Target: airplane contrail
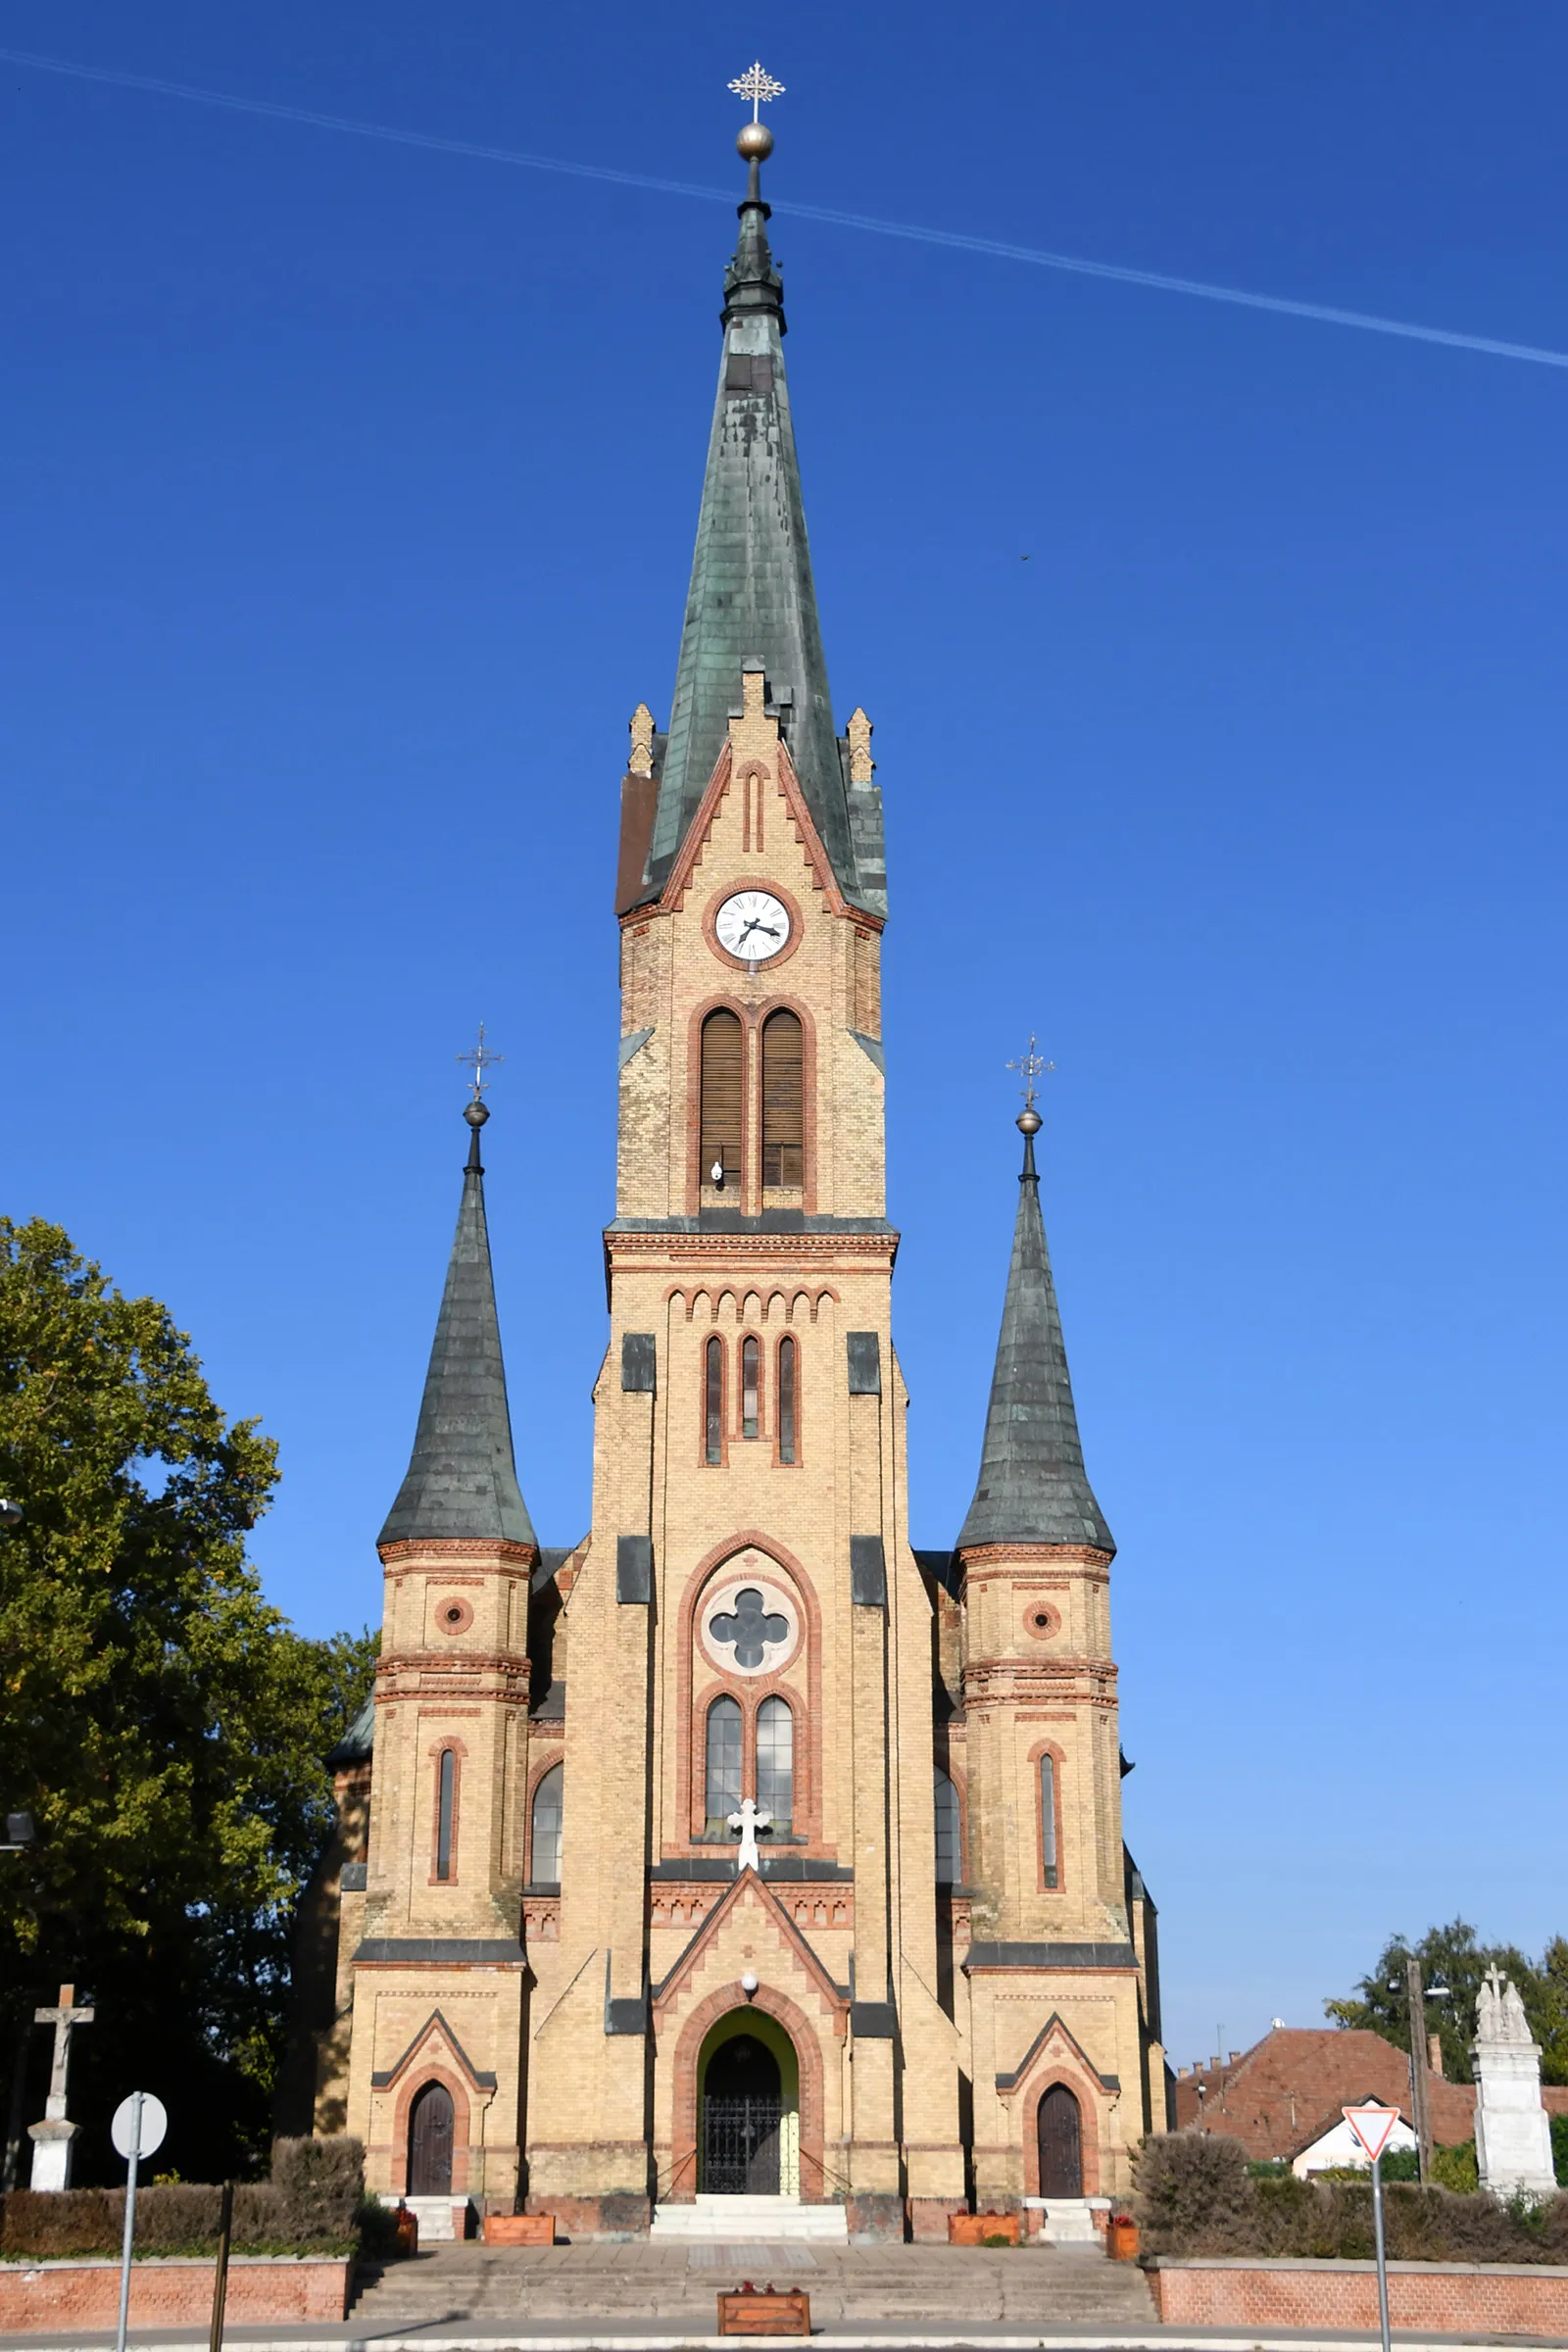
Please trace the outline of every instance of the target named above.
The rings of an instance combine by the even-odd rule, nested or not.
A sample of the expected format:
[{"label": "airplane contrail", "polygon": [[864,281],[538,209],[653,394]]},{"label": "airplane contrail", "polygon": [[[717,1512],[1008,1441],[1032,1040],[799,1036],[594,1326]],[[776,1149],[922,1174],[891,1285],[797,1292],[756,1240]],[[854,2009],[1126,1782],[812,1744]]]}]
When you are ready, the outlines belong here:
[{"label": "airplane contrail", "polygon": [[[1079,257],[956,231],[892,220],[809,203],[788,202],[772,206],[778,215],[1247,308],[1555,368],[1568,368],[1568,353]],[[391,143],[734,206],[734,191],[395,126],[0,46],[0,61],[74,77]]]}]

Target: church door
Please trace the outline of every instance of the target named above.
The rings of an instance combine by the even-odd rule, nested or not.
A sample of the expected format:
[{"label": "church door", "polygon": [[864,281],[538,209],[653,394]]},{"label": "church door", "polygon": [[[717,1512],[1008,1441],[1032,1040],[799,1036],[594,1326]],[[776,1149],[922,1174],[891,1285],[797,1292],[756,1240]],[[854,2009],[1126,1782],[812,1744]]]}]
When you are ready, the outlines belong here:
[{"label": "church door", "polygon": [[751,2034],[741,2034],[719,2044],[710,2057],[706,2072],[703,2100],[703,2190],[709,2194],[777,2195],[780,2191],[781,2073],[776,2057]]},{"label": "church door", "polygon": [[1065,2085],[1057,2082],[1047,2089],[1040,2102],[1038,2113],[1039,2191],[1044,2198],[1077,2198],[1083,2194],[1080,2108],[1075,2097]]},{"label": "church door", "polygon": [[433,2082],[426,2083],[416,2095],[411,2110],[409,2130],[408,2194],[449,2195],[453,2184],[454,2106],[451,2094],[441,2082]]}]

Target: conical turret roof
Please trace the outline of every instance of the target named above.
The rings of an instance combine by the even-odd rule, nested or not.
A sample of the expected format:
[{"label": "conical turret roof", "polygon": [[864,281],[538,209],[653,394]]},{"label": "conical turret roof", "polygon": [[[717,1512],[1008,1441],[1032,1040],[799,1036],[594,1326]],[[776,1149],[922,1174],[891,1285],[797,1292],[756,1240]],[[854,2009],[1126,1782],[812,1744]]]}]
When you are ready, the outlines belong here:
[{"label": "conical turret roof", "polygon": [[472,1131],[461,1204],[408,1472],[378,1539],[380,1544],[420,1540],[502,1540],[532,1546],[537,1541],[516,1478],[485,1210],[478,1132],[488,1114],[477,1100],[465,1110]]},{"label": "conical turret roof", "polygon": [[1018,1208],[977,1488],[958,1539],[959,1550],[1000,1543],[1089,1546],[1113,1554],[1115,1544],[1087,1478],[1042,1215],[1032,1134],[1027,1128]]},{"label": "conical turret roof", "polygon": [[848,786],[849,748],[836,737],[808,546],[782,345],[785,325],[781,283],[765,234],[770,208],[762,201],[755,156],[748,198],[739,208],[740,232],[725,277],[721,361],[669,726],[660,759],[658,798],[644,882],[652,892],[662,889],[680,851],[740,703],[742,666],[760,662],[789,754],[839,886],[848,898],[877,913],[887,910],[879,799]]}]

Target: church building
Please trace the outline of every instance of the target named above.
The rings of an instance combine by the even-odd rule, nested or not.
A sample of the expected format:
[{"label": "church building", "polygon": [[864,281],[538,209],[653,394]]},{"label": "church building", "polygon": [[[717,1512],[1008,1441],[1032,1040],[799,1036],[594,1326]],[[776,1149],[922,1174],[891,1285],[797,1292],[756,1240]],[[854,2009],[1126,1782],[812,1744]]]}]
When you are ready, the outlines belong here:
[{"label": "church building", "polygon": [[610,1330],[596,1384],[591,1529],[566,1548],[538,1541],[514,1457],[487,1235],[477,1084],[455,1237],[408,1471],[380,1533],[385,1623],[374,1697],[334,1755],[340,1821],[304,1927],[295,2128],[359,2134],[377,2193],[552,2214],[568,2233],[722,2234],[726,2197],[754,2199],[746,2233],[944,2237],[956,2212],[1052,2208],[1053,2234],[1089,2233],[1093,2199],[1126,2189],[1138,2141],[1168,2123],[1153,1908],[1122,1842],[1117,1685],[1108,1610],[1113,1540],[1085,1471],[1043,1222],[1028,1106],[1009,1265],[974,1500],[947,1549],[913,1549],[906,1506],[906,1395],[893,1337],[892,1283],[899,1239],[886,1202],[879,954],[890,902],[868,718],[836,726],[815,602],[784,360],[785,312],[759,178],[772,136],[755,122],[740,135],[751,177],[723,291],[722,345],[691,581],[667,727],[633,712],[614,903],[622,1002],[615,1213],[604,1231]]}]

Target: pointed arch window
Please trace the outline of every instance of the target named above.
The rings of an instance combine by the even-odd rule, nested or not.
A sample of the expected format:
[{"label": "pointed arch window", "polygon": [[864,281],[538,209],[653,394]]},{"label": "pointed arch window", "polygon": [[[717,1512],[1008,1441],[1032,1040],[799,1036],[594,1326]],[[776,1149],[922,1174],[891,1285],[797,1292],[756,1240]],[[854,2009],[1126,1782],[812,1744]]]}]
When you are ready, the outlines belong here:
[{"label": "pointed arch window", "polygon": [[938,1767],[935,1772],[935,1876],[938,1886],[953,1886],[958,1885],[962,1879],[960,1818],[957,1792],[952,1778]]},{"label": "pointed arch window", "polygon": [[742,1343],[742,1436],[754,1440],[759,1434],[760,1343],[755,1336],[747,1336]]},{"label": "pointed arch window", "polygon": [[559,1887],[561,1881],[564,1815],[564,1766],[559,1762],[542,1776],[535,1788],[531,1811],[529,1869],[530,1884],[541,1886],[552,1886]]},{"label": "pointed arch window", "polygon": [[451,1745],[441,1748],[437,1763],[435,1879],[443,1884],[453,1881],[456,1875],[457,1793],[458,1758]]},{"label": "pointed arch window", "polygon": [[707,1340],[705,1351],[705,1457],[708,1464],[714,1467],[724,1460],[724,1378],[723,1342],[716,1335]]},{"label": "pointed arch window", "polygon": [[739,1015],[722,1007],[707,1015],[701,1031],[700,1119],[700,1190],[710,1195],[739,1184],[742,1165],[743,1033]]},{"label": "pointed arch window", "polygon": [[804,1182],[804,1038],[801,1020],[794,1012],[782,1008],[769,1015],[762,1028],[762,1183],[765,1188],[800,1188]]},{"label": "pointed arch window", "polygon": [[724,1694],[714,1700],[708,1710],[706,1733],[706,1814],[710,1834],[727,1834],[728,1815],[740,1809],[742,1798],[743,1747],[743,1718],[739,1701]]},{"label": "pointed arch window", "polygon": [[778,1458],[781,1463],[794,1464],[798,1457],[797,1420],[798,1412],[798,1374],[797,1344],[793,1337],[785,1336],[780,1340],[777,1362],[777,1421]]},{"label": "pointed arch window", "polygon": [[794,1719],[788,1701],[776,1695],[764,1699],[758,1711],[756,1737],[757,1800],[759,1809],[771,1815],[774,1834],[789,1831],[793,1815]]},{"label": "pointed arch window", "polygon": [[1043,1882],[1046,1888],[1056,1888],[1059,1883],[1058,1835],[1058,1771],[1056,1759],[1048,1750],[1039,1757],[1040,1844]]}]

